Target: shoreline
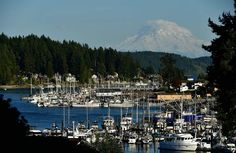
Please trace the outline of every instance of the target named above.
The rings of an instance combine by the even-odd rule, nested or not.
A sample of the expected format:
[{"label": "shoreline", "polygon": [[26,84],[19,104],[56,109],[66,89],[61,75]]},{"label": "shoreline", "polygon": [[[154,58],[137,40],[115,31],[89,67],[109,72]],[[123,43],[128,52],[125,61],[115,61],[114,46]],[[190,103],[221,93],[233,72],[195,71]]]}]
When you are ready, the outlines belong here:
[{"label": "shoreline", "polygon": [[6,90],[9,89],[17,89],[26,88],[30,88],[30,86],[26,85],[0,85],[0,89]]}]

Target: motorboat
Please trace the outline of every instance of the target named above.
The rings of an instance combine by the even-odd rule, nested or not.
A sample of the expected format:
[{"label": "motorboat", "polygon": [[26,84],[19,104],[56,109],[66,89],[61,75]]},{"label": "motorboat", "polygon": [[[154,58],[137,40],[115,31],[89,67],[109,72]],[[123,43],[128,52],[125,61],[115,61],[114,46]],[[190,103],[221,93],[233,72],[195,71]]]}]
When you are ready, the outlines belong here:
[{"label": "motorboat", "polygon": [[170,134],[164,137],[164,141],[161,141],[159,147],[160,150],[164,149],[169,150],[187,151],[195,151],[197,148],[198,142],[194,139],[192,135],[188,133],[181,133],[177,134]]}]

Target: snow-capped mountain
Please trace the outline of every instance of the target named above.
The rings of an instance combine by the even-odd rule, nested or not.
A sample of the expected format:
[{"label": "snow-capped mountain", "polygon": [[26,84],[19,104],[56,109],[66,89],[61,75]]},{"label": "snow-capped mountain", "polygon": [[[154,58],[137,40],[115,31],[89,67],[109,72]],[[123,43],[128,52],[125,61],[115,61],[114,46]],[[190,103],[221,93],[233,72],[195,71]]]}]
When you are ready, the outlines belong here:
[{"label": "snow-capped mountain", "polygon": [[162,20],[151,20],[153,21],[148,21],[146,26],[141,29],[138,33],[128,38],[119,44],[116,48],[121,51],[151,51],[166,52],[179,54],[184,56],[193,57],[208,56],[209,54],[208,52],[204,51],[201,47],[204,42],[203,41],[198,39],[192,35],[192,34],[189,30],[185,28],[180,26],[173,22]]}]

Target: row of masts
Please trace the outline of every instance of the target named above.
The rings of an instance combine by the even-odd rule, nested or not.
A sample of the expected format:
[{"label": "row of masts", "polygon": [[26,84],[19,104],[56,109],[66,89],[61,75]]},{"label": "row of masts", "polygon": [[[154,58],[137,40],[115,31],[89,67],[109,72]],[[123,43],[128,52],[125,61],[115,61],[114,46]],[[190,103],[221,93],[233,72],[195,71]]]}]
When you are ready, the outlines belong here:
[{"label": "row of masts", "polygon": [[[33,88],[32,83],[31,81],[30,96],[28,97],[24,97],[24,99],[28,100],[33,103],[40,107],[44,106],[45,107],[55,107],[67,105],[75,107],[86,107],[86,105],[89,105],[89,107],[99,107],[103,106],[108,107],[109,104],[112,107],[133,107],[134,105],[135,98],[140,99],[144,97],[143,95],[134,97],[134,89],[132,88],[128,88],[124,90],[121,90],[118,88],[111,88],[110,90],[110,85],[108,85],[108,88],[101,86],[103,87],[98,87],[94,86],[93,88],[90,86],[77,88],[76,86],[76,82],[74,82],[62,83],[60,80],[59,84],[56,78],[55,90],[53,90],[53,86],[48,82],[46,87],[40,86],[40,90],[38,94],[33,94]],[[108,89],[107,94],[106,92],[99,95],[99,89]],[[143,93],[144,94],[149,94],[146,89]],[[44,91],[45,87],[49,91],[45,92]],[[149,95],[145,97],[148,97],[148,102],[149,100]],[[116,90],[120,90],[120,91],[117,92]]]},{"label": "row of masts", "polygon": [[[139,142],[145,144],[149,144],[153,142],[154,141],[158,141],[162,140],[166,132],[167,133],[171,133],[178,130],[178,128],[173,128],[173,130],[168,130],[168,126],[164,129],[160,127],[154,125],[158,123],[155,123],[149,119],[146,121],[142,120],[142,124],[140,124],[139,119],[140,114],[139,113],[139,105],[136,105],[136,122],[132,121],[134,117],[132,115],[128,115],[128,109],[130,108],[127,108],[126,113],[123,112],[123,108],[120,108],[120,121],[119,128],[115,125],[115,121],[112,115],[110,107],[108,107],[107,111],[107,115],[104,119],[102,123],[102,129],[101,129],[97,126],[96,130],[94,129],[94,125],[92,124],[93,125],[89,127],[89,117],[88,108],[86,108],[86,125],[83,126],[83,124],[79,123],[76,126],[74,121],[71,122],[73,123],[72,130],[74,132],[68,131],[70,129],[68,128],[69,124],[66,126],[63,126],[63,130],[61,131],[67,131],[67,133],[72,133],[72,135],[66,135],[70,138],[78,138],[80,137],[86,141],[87,138],[92,139],[89,137],[93,137],[93,135],[101,135],[105,133],[108,133],[109,135],[116,136],[116,138],[122,141],[130,143],[137,143]],[[192,129],[196,130],[196,122],[191,126],[190,127],[189,131],[193,130]],[[66,120],[65,115],[65,111],[63,111],[63,125],[65,125]],[[155,136],[155,134],[159,134],[158,137]],[[70,122],[68,117],[68,123]],[[195,121],[196,119],[196,114],[195,116]],[[65,107],[62,109],[66,109]],[[183,117],[181,114],[181,118]],[[178,121],[180,120],[176,120],[176,122]],[[183,111],[183,109],[180,110]],[[133,112],[130,113],[133,114]],[[60,134],[60,132],[57,133]],[[177,127],[177,122],[176,125]]]},{"label": "row of masts", "polygon": [[[133,98],[132,101],[133,105],[130,108],[132,109],[136,107],[136,123],[133,122],[133,116],[127,118],[127,114],[123,117],[123,110],[121,106],[120,111],[120,124],[118,130],[115,126],[115,121],[111,114],[111,110],[108,102],[108,112],[107,116],[103,121],[102,126],[103,124],[103,130],[98,130],[95,134],[99,133],[98,131],[104,131],[108,132],[109,134],[119,136],[119,139],[122,139],[123,141],[127,141],[125,138],[127,133],[128,139],[132,137],[136,141],[130,141],[128,140],[129,143],[133,143],[137,141],[141,137],[144,141],[143,143],[147,142],[151,142],[154,138],[153,134],[157,133],[157,123],[155,123],[153,123],[153,116],[151,119],[151,114],[149,98],[148,93],[146,96],[146,109],[142,111],[143,115],[147,111],[148,116],[146,121],[142,120],[143,124],[140,125],[139,118],[140,114],[139,107],[141,103],[140,100],[142,98],[136,98],[135,100],[132,96],[135,94],[131,94],[130,98]],[[169,127],[159,127],[158,131],[163,133],[170,133],[175,132],[178,130],[182,130],[185,128],[186,132],[194,131],[194,137],[196,138],[200,135],[207,131],[213,132],[213,126],[218,129],[218,125],[216,122],[212,123],[215,118],[211,118],[211,122],[205,122],[203,118],[202,122],[205,126],[204,132],[197,128],[197,110],[196,99],[191,103],[194,105],[192,111],[194,118],[194,122],[189,124],[183,121],[184,104],[182,100],[179,101],[179,111],[174,111],[179,113],[179,119],[176,119],[173,125],[173,128]],[[64,94],[68,93],[67,98],[67,103],[71,103],[76,99],[76,95],[81,93],[81,88],[79,93],[75,91],[75,83],[69,82],[69,88],[66,88],[63,90],[56,85],[56,89],[55,92],[47,92],[56,94],[59,93]],[[70,123],[70,105],[63,105],[63,124],[62,128],[67,130]],[[74,125],[75,122],[73,120],[73,138],[77,138],[80,136],[81,124],[79,124],[79,127]],[[86,124],[87,132],[94,131],[89,128],[89,120],[88,105],[86,105]],[[90,98],[92,97],[92,89],[89,87],[86,95]],[[66,124],[66,108],[67,110],[67,127]],[[141,129],[145,132],[136,132]],[[152,136],[152,140],[149,140],[151,134]],[[184,123],[186,125],[190,127],[184,127]],[[211,129],[207,128],[210,124]],[[32,87],[30,93],[32,96]],[[173,108],[175,106],[169,105]],[[167,124],[166,121],[162,123]],[[158,123],[162,124],[159,120]],[[88,133],[86,133],[86,138]],[[174,109],[177,110],[177,108]],[[56,83],[57,85],[57,80]],[[160,136],[159,139],[160,141]]]}]

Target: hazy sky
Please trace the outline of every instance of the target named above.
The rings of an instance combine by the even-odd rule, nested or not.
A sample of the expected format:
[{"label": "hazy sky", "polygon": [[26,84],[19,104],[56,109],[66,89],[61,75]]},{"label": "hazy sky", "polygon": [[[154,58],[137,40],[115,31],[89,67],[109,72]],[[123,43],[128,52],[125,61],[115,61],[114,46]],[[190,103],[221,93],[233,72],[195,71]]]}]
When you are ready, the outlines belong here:
[{"label": "hazy sky", "polygon": [[36,0],[0,0],[0,31],[10,36],[27,35],[32,33],[40,36],[43,34],[57,40],[74,40],[81,43],[86,43],[91,47],[103,46],[102,47],[116,46],[127,38],[137,33],[148,21],[155,20],[160,20],[169,21],[187,29],[198,39],[204,41],[209,42],[213,37],[211,30],[208,26],[208,19],[209,17],[215,21],[217,21],[219,16],[224,12],[229,12],[233,13],[233,0]]}]

